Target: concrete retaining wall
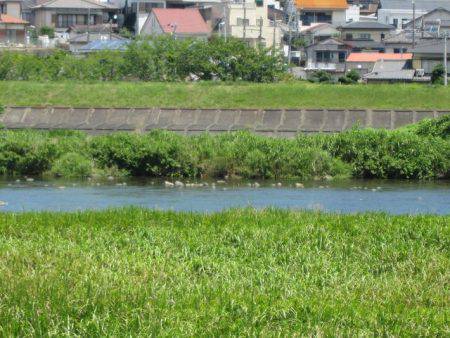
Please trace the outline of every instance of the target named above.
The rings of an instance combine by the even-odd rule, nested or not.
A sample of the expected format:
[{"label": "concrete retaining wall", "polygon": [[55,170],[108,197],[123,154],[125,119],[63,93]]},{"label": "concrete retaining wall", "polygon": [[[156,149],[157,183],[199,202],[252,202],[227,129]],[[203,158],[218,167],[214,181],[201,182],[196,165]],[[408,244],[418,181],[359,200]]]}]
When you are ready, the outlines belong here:
[{"label": "concrete retaining wall", "polygon": [[164,129],[189,134],[207,131],[214,133],[246,129],[262,134],[277,136],[291,137],[298,133],[323,132],[339,132],[355,126],[393,129],[404,125],[414,123],[428,117],[438,117],[450,113],[450,109],[446,111],[400,110],[334,110],[312,109],[268,109],[264,110],[250,109],[237,110],[233,109],[185,109],[139,108],[81,108],[59,107],[7,107],[0,117],[0,121],[9,129],[21,129],[26,128],[50,130],[55,129],[66,129],[81,130],[93,133],[101,133],[117,131],[147,131],[153,129]]}]

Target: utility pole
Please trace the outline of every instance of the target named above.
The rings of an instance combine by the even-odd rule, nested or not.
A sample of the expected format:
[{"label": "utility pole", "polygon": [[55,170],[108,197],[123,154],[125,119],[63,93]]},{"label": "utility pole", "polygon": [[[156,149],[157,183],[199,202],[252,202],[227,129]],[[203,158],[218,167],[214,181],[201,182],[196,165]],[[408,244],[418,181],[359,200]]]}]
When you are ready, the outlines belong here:
[{"label": "utility pole", "polygon": [[[415,24],[415,0],[412,0],[413,12],[413,25],[412,44],[412,48],[416,47],[415,46],[415,27],[416,29]],[[422,19],[423,21],[423,18]]]},{"label": "utility pole", "polygon": [[264,18],[260,17],[259,24],[259,35],[258,40],[259,38],[259,44],[261,47],[262,41],[262,33],[263,19]]},{"label": "utility pole", "polygon": [[90,15],[91,17],[90,12],[90,6],[88,9],[87,27],[87,41],[89,44],[90,40]]},{"label": "utility pole", "polygon": [[276,12],[274,12],[273,27],[273,46],[272,44],[273,51],[275,51],[276,41],[276,31],[277,21]]},{"label": "utility pole", "polygon": [[447,58],[447,33],[445,33],[444,36],[444,53],[443,57],[444,67],[444,86],[447,86],[448,84],[448,75]]},{"label": "utility pole", "polygon": [[246,8],[246,0],[243,0],[243,16],[244,14],[243,23],[243,39],[245,43],[246,35],[246,23],[247,17],[246,13],[247,15]]},{"label": "utility pole", "polygon": [[228,10],[227,6],[227,2],[225,0],[224,5],[224,26],[223,24],[224,30],[224,37],[225,43],[227,40],[227,31],[228,19],[227,10]]}]

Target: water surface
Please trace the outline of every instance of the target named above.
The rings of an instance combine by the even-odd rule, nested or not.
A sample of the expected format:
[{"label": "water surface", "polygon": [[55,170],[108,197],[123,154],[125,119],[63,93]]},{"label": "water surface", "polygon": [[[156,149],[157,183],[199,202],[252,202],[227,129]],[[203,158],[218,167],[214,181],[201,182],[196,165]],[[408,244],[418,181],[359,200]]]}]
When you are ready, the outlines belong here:
[{"label": "water surface", "polygon": [[295,182],[281,182],[282,186],[274,186],[276,182],[259,182],[260,187],[250,186],[253,182],[237,182],[222,184],[212,181],[208,182],[208,186],[200,187],[165,187],[163,182],[131,180],[124,185],[122,181],[89,182],[85,181],[38,181],[28,182],[21,178],[21,181],[0,181],[0,200],[7,204],[0,207],[0,211],[27,211],[36,210],[69,211],[91,209],[100,209],[133,205],[151,208],[188,211],[211,212],[234,207],[251,207],[261,208],[273,206],[282,208],[299,209],[310,209],[346,213],[373,211],[382,211],[395,214],[416,214],[421,213],[450,214],[450,181],[429,182],[405,181],[352,180],[324,182],[304,182],[304,188],[295,188]]}]

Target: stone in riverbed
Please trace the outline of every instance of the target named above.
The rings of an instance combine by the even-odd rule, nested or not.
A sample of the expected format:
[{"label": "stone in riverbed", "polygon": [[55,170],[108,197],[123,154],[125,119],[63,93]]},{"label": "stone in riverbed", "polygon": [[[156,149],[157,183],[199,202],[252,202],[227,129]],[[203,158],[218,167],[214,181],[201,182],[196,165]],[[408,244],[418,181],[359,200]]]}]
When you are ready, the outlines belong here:
[{"label": "stone in riverbed", "polygon": [[174,184],[175,186],[180,187],[184,187],[184,183],[180,181],[175,181]]},{"label": "stone in riverbed", "polygon": [[304,188],[304,185],[301,183],[295,183],[295,187],[298,188]]},{"label": "stone in riverbed", "polygon": [[166,187],[173,187],[174,185],[174,183],[167,181],[165,181],[164,184]]},{"label": "stone in riverbed", "polygon": [[4,201],[0,201],[0,208],[2,206],[6,206],[7,204],[8,203]]}]

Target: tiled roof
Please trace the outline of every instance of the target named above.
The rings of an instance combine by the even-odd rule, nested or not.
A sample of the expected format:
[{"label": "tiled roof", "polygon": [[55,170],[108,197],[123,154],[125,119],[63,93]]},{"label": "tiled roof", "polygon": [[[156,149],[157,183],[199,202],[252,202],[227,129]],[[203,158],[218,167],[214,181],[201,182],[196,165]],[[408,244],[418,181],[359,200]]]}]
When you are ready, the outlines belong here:
[{"label": "tiled roof", "polygon": [[28,22],[18,18],[16,18],[12,16],[5,14],[0,14],[0,23],[13,24],[28,24]]},{"label": "tiled roof", "polygon": [[78,8],[85,9],[103,9],[114,8],[107,4],[100,3],[99,1],[91,0],[51,0],[42,2],[38,0],[38,4],[30,8],[51,8],[80,9]]},{"label": "tiled roof", "polygon": [[412,59],[412,53],[405,53],[401,54],[393,53],[351,53],[347,58],[346,62],[375,62],[379,60],[408,60]]},{"label": "tiled roof", "polygon": [[295,0],[297,8],[304,9],[347,9],[348,5],[346,0]]},{"label": "tiled roof", "polygon": [[381,23],[377,22],[365,21],[356,21],[358,22],[353,22],[345,24],[341,26],[344,29],[361,29],[380,30],[394,30],[395,28],[394,26]]},{"label": "tiled roof", "polygon": [[153,8],[153,12],[161,27],[165,33],[170,33],[174,32],[180,34],[206,34],[210,33],[210,29],[202,17],[198,9],[189,8],[185,9],[167,8]]}]

